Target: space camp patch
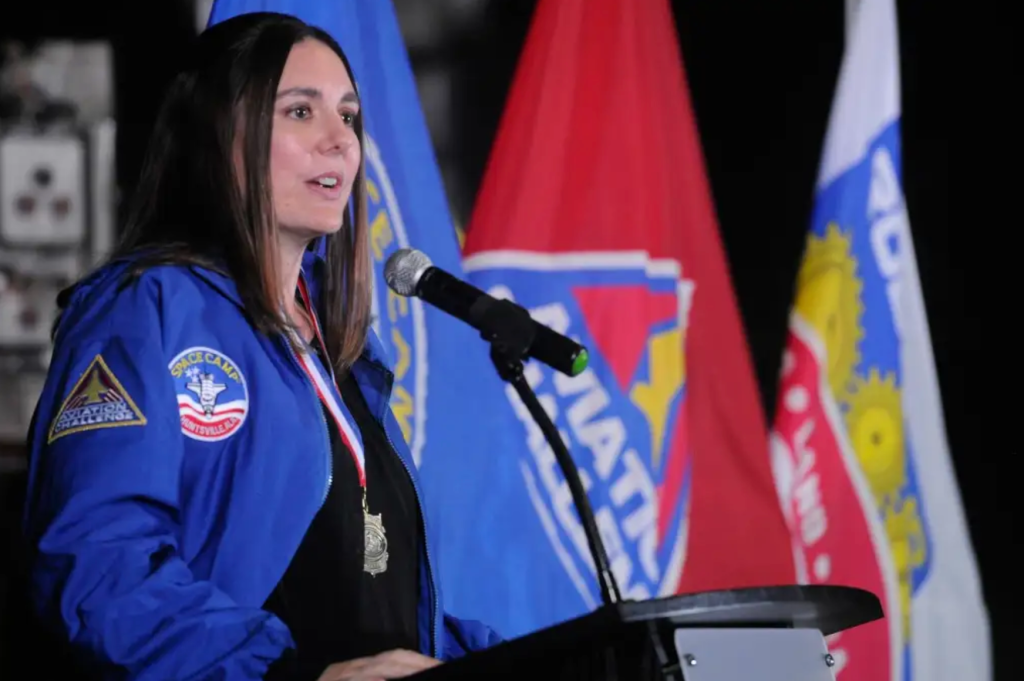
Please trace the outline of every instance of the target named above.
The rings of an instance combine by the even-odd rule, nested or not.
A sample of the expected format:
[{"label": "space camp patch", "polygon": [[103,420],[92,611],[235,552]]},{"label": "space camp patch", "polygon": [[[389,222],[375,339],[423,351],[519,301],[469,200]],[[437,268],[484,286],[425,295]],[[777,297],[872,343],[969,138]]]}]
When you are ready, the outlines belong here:
[{"label": "space camp patch", "polygon": [[249,399],[246,381],[242,371],[232,359],[222,352],[213,348],[197,346],[188,348],[177,355],[168,366],[176,390],[182,433],[193,439],[202,442],[215,442],[223,440],[238,432],[245,421],[249,410]]},{"label": "space camp patch", "polygon": [[107,428],[129,426],[141,426],[147,423],[146,418],[100,354],[97,354],[72,388],[51,424],[48,435],[48,445],[63,436],[74,433]]}]

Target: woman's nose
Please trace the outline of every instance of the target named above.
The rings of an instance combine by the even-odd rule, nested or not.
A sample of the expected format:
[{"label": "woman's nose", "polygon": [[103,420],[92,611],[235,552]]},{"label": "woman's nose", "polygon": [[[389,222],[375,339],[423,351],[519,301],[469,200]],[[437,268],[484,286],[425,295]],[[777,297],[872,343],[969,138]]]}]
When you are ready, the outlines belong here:
[{"label": "woman's nose", "polygon": [[347,153],[358,140],[354,129],[345,123],[340,116],[335,120],[331,120],[324,131],[323,145],[325,153]]}]

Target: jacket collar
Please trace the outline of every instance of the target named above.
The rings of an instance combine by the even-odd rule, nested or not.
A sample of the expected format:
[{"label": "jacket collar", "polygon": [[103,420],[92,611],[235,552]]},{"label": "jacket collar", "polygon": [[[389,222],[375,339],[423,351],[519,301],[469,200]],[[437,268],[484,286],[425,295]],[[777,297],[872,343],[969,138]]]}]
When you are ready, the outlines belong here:
[{"label": "jacket collar", "polygon": [[[326,264],[319,252],[307,251],[304,255],[300,276],[304,279],[314,307],[319,307],[323,276],[323,269]],[[233,279],[221,271],[194,265],[191,269],[195,275],[201,278],[217,291],[243,309],[243,302]],[[390,360],[386,351],[372,329],[368,334],[361,358],[390,375],[391,371]]]}]

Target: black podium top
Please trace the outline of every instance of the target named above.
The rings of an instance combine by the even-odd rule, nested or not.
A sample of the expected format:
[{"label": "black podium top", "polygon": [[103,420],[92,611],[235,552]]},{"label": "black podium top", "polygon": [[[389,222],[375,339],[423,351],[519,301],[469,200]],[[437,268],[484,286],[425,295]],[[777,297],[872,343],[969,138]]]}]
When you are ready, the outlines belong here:
[{"label": "black podium top", "polygon": [[672,643],[673,632],[680,628],[815,628],[826,636],[882,618],[883,613],[879,599],[867,591],[846,587],[822,586],[781,586],[706,592],[637,602],[629,601],[599,608],[593,612],[409,677],[421,681],[447,681],[453,679],[521,679],[529,673],[549,679],[633,679],[664,679],[665,654],[674,655]]},{"label": "black podium top", "polygon": [[705,592],[638,602],[624,602],[616,607],[624,623],[664,618],[677,627],[736,626],[785,627],[790,628],[817,628],[826,636],[884,617],[880,602],[874,594],[856,588],[827,586],[798,586],[794,585]]}]

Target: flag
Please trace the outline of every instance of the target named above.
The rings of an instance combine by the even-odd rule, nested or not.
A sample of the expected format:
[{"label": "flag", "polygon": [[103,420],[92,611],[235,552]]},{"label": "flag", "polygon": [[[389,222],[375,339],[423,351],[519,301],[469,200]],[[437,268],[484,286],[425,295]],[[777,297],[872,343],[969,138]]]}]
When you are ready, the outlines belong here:
[{"label": "flag", "polygon": [[799,273],[784,357],[773,436],[773,459],[781,500],[791,528],[801,582],[848,585],[868,589],[881,598],[886,619],[840,633],[829,641],[840,681],[986,681],[991,678],[987,618],[978,575],[946,443],[938,387],[901,179],[899,50],[895,0],[861,0],[855,14],[839,78],[819,172],[812,223]]},{"label": "flag", "polygon": [[[768,434],[723,253],[668,2],[664,0],[541,0],[532,21],[466,237],[463,266],[472,282],[496,295],[517,300],[539,321],[582,342],[590,351],[590,368],[572,379],[530,362],[526,376],[569,444],[593,505],[612,568],[624,596],[639,599],[710,589],[793,583],[793,558],[770,467]],[[600,604],[600,593],[580,523],[571,509],[568,488],[544,440],[510,387],[505,394],[522,423],[514,467],[480,481],[503,500],[500,509],[481,498],[481,525],[502,533],[500,587],[523,594],[508,621],[516,632],[562,620]],[[490,615],[492,584],[482,584],[475,590],[483,617]]]},{"label": "flag", "polygon": [[[415,298],[403,298],[390,291],[383,278],[383,265],[397,248],[410,247],[426,252],[435,265],[459,277],[462,273],[460,248],[404,43],[391,1],[377,0],[215,0],[210,17],[211,25],[243,13],[270,11],[292,15],[327,31],[342,47],[351,64],[359,91],[366,140],[363,151],[367,176],[371,248],[375,266],[374,293],[374,329],[391,355],[394,373],[391,404],[418,469],[427,523],[443,553],[430,559],[439,572],[447,612],[468,618],[466,585],[500,583],[508,570],[498,563],[506,558],[501,539],[506,531],[478,515],[477,496],[486,491],[495,473],[493,461],[515,460],[503,450],[521,446],[521,428],[504,398],[502,384],[489,359],[487,346],[470,327]],[[485,610],[497,615],[487,622],[505,634],[503,608]],[[490,603],[502,604],[510,598],[499,588]],[[509,545],[521,549],[525,546],[514,542]]]}]

